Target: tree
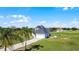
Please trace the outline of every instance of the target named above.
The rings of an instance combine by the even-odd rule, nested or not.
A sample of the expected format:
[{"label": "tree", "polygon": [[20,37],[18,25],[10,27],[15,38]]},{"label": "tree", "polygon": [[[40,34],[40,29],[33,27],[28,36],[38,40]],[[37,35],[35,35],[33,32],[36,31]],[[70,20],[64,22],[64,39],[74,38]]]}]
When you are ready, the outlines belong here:
[{"label": "tree", "polygon": [[25,45],[25,52],[27,49],[27,45],[26,47],[27,43],[27,40],[31,39],[32,35],[32,29],[31,29],[27,27],[26,28],[24,27],[22,28],[22,32],[24,35],[24,39],[26,40]]},{"label": "tree", "polygon": [[16,40],[17,37],[19,37],[22,42],[22,39],[18,36],[14,34],[10,28],[4,28],[1,32],[2,35],[0,36],[1,44],[5,49],[4,50],[6,51],[8,46],[9,46],[13,45],[15,40]]},{"label": "tree", "polygon": [[78,29],[74,27],[70,29],[73,30],[73,31]]},{"label": "tree", "polygon": [[27,49],[27,45],[26,47],[27,43],[26,44],[27,40],[29,40],[32,36],[32,30],[27,27],[22,27],[21,29],[17,30],[17,35],[19,35],[25,42],[26,40],[25,45],[25,50]]},{"label": "tree", "polygon": [[[7,47],[12,45],[16,43],[17,40],[21,41],[19,42],[23,42],[25,39],[26,41],[29,40],[31,37],[32,39],[32,29],[27,27],[19,28],[2,28],[1,26],[0,31],[0,38],[1,46],[5,48],[5,52],[7,49]],[[26,45],[27,43],[25,41],[25,51],[26,49]]]}]

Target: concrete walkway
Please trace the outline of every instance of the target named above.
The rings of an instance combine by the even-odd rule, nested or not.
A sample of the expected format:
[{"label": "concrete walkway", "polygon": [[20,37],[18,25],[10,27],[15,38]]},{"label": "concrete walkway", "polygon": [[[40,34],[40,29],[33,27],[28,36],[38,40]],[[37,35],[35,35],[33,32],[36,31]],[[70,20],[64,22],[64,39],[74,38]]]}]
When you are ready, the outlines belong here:
[{"label": "concrete walkway", "polygon": [[[35,37],[32,39],[27,41],[24,41],[24,42],[13,45],[12,46],[7,48],[7,51],[10,51],[15,50],[19,48],[26,46],[25,45],[24,43],[26,42],[27,44],[26,45],[28,45],[33,43],[37,41],[42,39],[42,37],[36,38]],[[0,51],[4,51],[4,48],[3,48],[1,49],[0,50]]]}]

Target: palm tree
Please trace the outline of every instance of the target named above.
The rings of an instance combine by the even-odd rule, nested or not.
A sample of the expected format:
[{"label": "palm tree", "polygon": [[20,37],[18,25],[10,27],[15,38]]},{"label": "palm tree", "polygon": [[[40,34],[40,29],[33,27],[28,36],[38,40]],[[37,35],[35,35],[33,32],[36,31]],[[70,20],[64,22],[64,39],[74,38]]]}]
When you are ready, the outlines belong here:
[{"label": "palm tree", "polygon": [[34,29],[30,28],[28,29],[30,38],[32,38],[33,37],[32,32],[33,34],[33,30]]},{"label": "palm tree", "polygon": [[[10,46],[14,44],[14,42],[16,39],[17,37],[21,38],[20,37],[16,35],[12,32],[15,32],[11,30],[13,29],[8,28],[4,28],[1,32],[1,34],[2,34],[0,38],[1,42],[1,44],[5,49],[4,50],[6,51],[8,46]],[[21,39],[20,39],[21,41],[23,40]]]},{"label": "palm tree", "polygon": [[27,49],[26,45],[28,44],[26,43],[28,39],[29,40],[32,36],[32,31],[27,27],[22,27],[20,31],[18,32],[19,36],[25,40],[26,40],[25,45],[25,51]]},{"label": "palm tree", "polygon": [[[31,39],[32,37],[32,33],[31,29],[27,28],[28,29],[24,29],[24,30],[26,33],[27,40]],[[25,52],[27,49],[27,45],[26,47],[27,43],[25,41]]]}]

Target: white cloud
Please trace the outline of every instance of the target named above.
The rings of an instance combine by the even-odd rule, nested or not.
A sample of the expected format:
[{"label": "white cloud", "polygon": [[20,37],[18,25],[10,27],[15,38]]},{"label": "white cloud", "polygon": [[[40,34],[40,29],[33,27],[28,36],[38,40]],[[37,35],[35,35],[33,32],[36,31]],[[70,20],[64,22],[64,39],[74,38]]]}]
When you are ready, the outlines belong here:
[{"label": "white cloud", "polygon": [[4,22],[3,25],[6,25],[8,23]]},{"label": "white cloud", "polygon": [[48,23],[46,20],[42,20],[40,21],[35,25],[32,27],[36,27],[38,25],[42,25],[48,28],[49,27],[50,27],[49,21]]},{"label": "white cloud", "polygon": [[52,27],[59,27],[60,28],[69,27],[69,24],[65,22],[55,21],[49,26]]},{"label": "white cloud", "polygon": [[7,18],[17,18],[26,17],[23,15],[19,15],[13,14],[15,15],[8,15]]},{"label": "white cloud", "polygon": [[43,21],[40,21],[41,26],[42,24],[46,24],[47,23],[44,19]]},{"label": "white cloud", "polygon": [[20,15],[9,15],[7,16],[6,16],[4,20],[8,19],[8,21],[4,22],[2,22],[3,25],[8,26],[16,26],[17,27],[28,26],[29,22],[31,21],[31,17],[30,16]]},{"label": "white cloud", "polygon": [[21,22],[19,23],[23,22],[21,23],[25,22],[28,22],[28,19],[20,19],[14,22]]},{"label": "white cloud", "polygon": [[65,11],[74,9],[76,7],[64,7],[63,10]]},{"label": "white cloud", "polygon": [[48,27],[48,22],[44,20],[40,21],[39,22],[37,25],[42,25],[46,27]]},{"label": "white cloud", "polygon": [[28,23],[31,18],[29,16],[19,15],[12,15],[10,16],[16,18],[12,21],[9,23]]},{"label": "white cloud", "polygon": [[71,7],[69,8],[74,9],[76,7]]},{"label": "white cloud", "polygon": [[10,17],[17,18],[19,16],[17,15],[10,15],[12,16],[7,16]]},{"label": "white cloud", "polygon": [[4,16],[0,16],[0,18],[6,18]]},{"label": "white cloud", "polygon": [[60,21],[56,21],[51,25],[54,27],[62,27],[62,23],[58,22]]},{"label": "white cloud", "polygon": [[68,7],[64,7],[63,10],[68,10],[69,8]]},{"label": "white cloud", "polygon": [[15,23],[15,21],[11,21],[10,23]]},{"label": "white cloud", "polygon": [[79,20],[75,18],[71,21],[70,25],[73,27],[79,27]]},{"label": "white cloud", "polygon": [[73,20],[66,22],[58,21],[54,21],[50,23],[49,23],[45,21],[41,21],[40,24],[45,26],[46,27],[58,27],[62,28],[63,27],[68,27],[66,28],[71,27],[69,28],[75,27],[79,28],[79,20],[76,18],[73,19]]},{"label": "white cloud", "polygon": [[79,20],[76,18],[74,18],[74,19],[68,22],[62,22],[58,21],[52,22],[54,23],[50,26],[55,27],[71,27],[69,28],[75,27],[79,28]]},{"label": "white cloud", "polygon": [[75,20],[74,19],[71,23],[74,25],[79,24],[79,21]]}]

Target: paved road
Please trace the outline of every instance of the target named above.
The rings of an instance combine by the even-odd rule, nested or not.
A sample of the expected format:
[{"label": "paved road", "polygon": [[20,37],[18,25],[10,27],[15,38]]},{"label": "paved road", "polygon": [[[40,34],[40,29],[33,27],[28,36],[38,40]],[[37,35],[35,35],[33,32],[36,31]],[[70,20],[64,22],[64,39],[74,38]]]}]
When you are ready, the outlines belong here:
[{"label": "paved road", "polygon": [[[15,50],[21,47],[25,46],[24,42],[25,43],[26,42],[28,44],[25,45],[27,45],[32,44],[32,43],[42,39],[42,37],[36,38],[34,37],[33,39],[26,41],[25,41],[21,43],[20,43],[13,45],[12,46],[7,48],[8,52],[9,51]],[[4,48],[3,48],[1,49],[0,50],[0,51],[4,51]]]}]

